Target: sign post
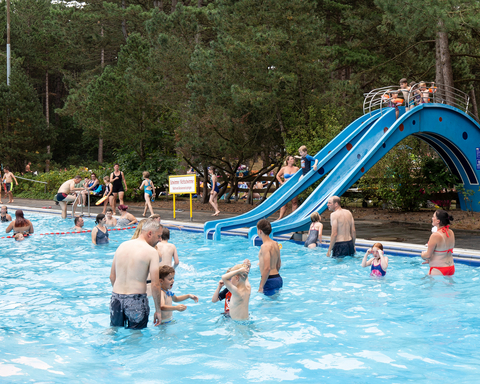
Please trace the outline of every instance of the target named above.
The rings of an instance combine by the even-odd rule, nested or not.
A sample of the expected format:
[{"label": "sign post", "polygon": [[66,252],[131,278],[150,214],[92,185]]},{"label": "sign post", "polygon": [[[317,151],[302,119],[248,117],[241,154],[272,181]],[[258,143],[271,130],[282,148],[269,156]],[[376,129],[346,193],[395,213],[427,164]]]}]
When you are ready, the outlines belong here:
[{"label": "sign post", "polygon": [[176,219],[175,200],[175,194],[190,194],[190,221],[193,221],[192,198],[192,194],[197,194],[196,187],[196,174],[188,174],[190,175],[169,176],[169,194],[173,194],[173,218]]}]

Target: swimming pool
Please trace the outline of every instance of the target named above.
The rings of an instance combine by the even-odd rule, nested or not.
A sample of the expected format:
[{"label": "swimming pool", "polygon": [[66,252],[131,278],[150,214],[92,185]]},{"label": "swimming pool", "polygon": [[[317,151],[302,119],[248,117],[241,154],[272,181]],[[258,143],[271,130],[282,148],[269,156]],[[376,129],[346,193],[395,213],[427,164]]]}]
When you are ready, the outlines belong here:
[{"label": "swimming pool", "polygon": [[[424,277],[428,268],[419,259],[391,257],[386,279],[371,279],[367,268],[361,269],[361,257],[342,260],[327,259],[324,251],[308,250],[294,243],[284,243],[282,252],[284,287],[278,297],[268,298],[256,293],[260,277],[257,261],[258,249],[240,237],[224,237],[220,243],[204,242],[202,233],[171,231],[171,241],[177,245],[181,262],[173,290],[176,294],[193,293],[199,296],[200,302],[186,301],[187,311],[174,313],[175,323],[153,328],[151,311],[149,328],[141,331],[109,328],[110,270],[113,255],[120,242],[130,238],[133,230],[111,232],[111,244],[95,247],[91,245],[90,234],[35,236],[17,243],[10,239],[0,240],[2,259],[0,266],[0,382],[44,382],[63,383],[68,379],[83,383],[150,383],[177,383],[193,381],[215,383],[299,381],[311,383],[424,382],[477,383],[480,366],[478,362],[480,333],[478,286],[480,269],[456,264],[456,274],[452,279]],[[211,297],[224,270],[247,257],[252,260],[250,314],[250,322],[238,323],[222,318],[223,303],[211,303]],[[72,228],[71,221],[37,214],[33,220],[37,233]],[[86,220],[86,227],[91,230],[94,221]]]}]

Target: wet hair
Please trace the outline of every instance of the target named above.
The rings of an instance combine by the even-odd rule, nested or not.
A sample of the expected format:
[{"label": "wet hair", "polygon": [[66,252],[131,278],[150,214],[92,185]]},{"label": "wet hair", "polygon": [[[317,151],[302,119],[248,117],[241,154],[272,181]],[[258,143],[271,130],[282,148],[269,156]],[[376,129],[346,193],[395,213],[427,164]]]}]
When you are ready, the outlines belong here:
[{"label": "wet hair", "polygon": [[25,237],[24,236],[22,233],[17,233],[13,236],[16,241],[20,241],[24,240]]},{"label": "wet hair", "polygon": [[313,223],[314,222],[319,222],[321,221],[321,217],[319,213],[317,212],[315,212],[310,215],[310,218]]},{"label": "wet hair", "polygon": [[113,209],[112,208],[108,208],[107,207],[106,212],[112,212],[113,214]]},{"label": "wet hair", "polygon": [[436,216],[442,226],[444,226],[448,225],[454,220],[452,216],[448,214],[445,210],[437,210],[435,213]]},{"label": "wet hair", "polygon": [[375,247],[383,251],[383,246],[382,244],[377,242],[378,243],[376,243],[371,247],[373,248]]},{"label": "wet hair", "polygon": [[150,219],[146,219],[141,229],[141,232],[146,232],[150,231],[155,232],[163,228],[163,226],[155,220],[148,218]]},{"label": "wet hair", "polygon": [[168,275],[172,273],[175,274],[175,270],[173,267],[166,265],[164,265],[159,268],[159,279],[165,279]]},{"label": "wet hair", "polygon": [[[244,268],[246,268],[246,265],[242,264],[238,264],[234,266],[227,271],[227,273],[230,272],[238,270]],[[240,279],[241,280],[246,280],[246,276],[245,278],[239,275],[237,275]]]},{"label": "wet hair", "polygon": [[401,78],[399,82],[400,84],[407,83],[407,79],[405,78],[402,78],[402,80]]},{"label": "wet hair", "polygon": [[77,225],[77,224],[81,218],[81,216],[76,216],[74,219],[74,224]]},{"label": "wet hair", "polygon": [[299,151],[306,152],[307,152],[307,147],[304,145],[302,145],[299,149]]},{"label": "wet hair", "polygon": [[332,196],[331,199],[332,199],[332,203],[334,204],[338,204],[340,207],[341,201],[340,197],[336,196]]},{"label": "wet hair", "polygon": [[168,228],[164,227],[162,231],[161,239],[164,240],[169,240],[170,238],[170,232]]},{"label": "wet hair", "polygon": [[261,219],[257,224],[257,228],[261,230],[264,234],[268,236],[271,232],[272,230],[271,225],[269,221],[265,219]]},{"label": "wet hair", "polygon": [[149,178],[150,177],[150,173],[148,171],[144,171],[142,174],[144,178]]},{"label": "wet hair", "polygon": [[29,221],[28,220],[24,218],[24,214],[22,210],[17,210],[15,213],[16,219],[14,225],[14,227],[23,227],[29,225]]},{"label": "wet hair", "polygon": [[139,236],[142,230],[143,226],[147,220],[148,219],[142,219],[138,224],[136,229],[131,239],[137,239]]},{"label": "wet hair", "polygon": [[122,204],[118,206],[118,209],[122,211],[126,211],[128,210],[128,206],[123,204]]},{"label": "wet hair", "polygon": [[105,216],[102,212],[100,215],[99,213],[96,217],[95,223],[98,224],[105,218]]}]

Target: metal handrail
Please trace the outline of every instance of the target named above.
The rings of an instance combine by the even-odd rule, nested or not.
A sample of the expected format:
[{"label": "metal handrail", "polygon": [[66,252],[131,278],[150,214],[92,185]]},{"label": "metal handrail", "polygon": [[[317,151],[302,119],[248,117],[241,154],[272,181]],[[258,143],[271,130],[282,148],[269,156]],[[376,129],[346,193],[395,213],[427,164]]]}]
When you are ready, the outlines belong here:
[{"label": "metal handrail", "polygon": [[[75,204],[79,198],[80,196],[81,198],[81,193],[78,193],[73,203],[72,204],[72,217],[74,217],[74,215],[73,208]],[[90,216],[90,193],[87,194],[88,198],[88,216]],[[83,215],[83,210],[84,206],[82,203],[81,210],[81,215]]]},{"label": "metal handrail", "polygon": [[47,182],[39,181],[26,178],[20,177],[21,176],[16,176],[17,179],[20,179],[29,181],[39,183],[45,184],[45,194],[47,191]]},{"label": "metal handrail", "polygon": [[442,84],[437,84],[433,82],[426,82],[423,87],[423,83],[416,83],[408,89],[402,89],[397,86],[392,86],[384,87],[372,90],[364,95],[364,101],[363,108],[364,114],[371,114],[375,110],[380,109],[383,115],[382,109],[394,94],[402,94],[405,101],[405,106],[407,110],[421,104],[436,103],[450,105],[462,110],[476,119],[476,117],[469,111],[470,105],[470,98],[467,93],[453,87]]}]

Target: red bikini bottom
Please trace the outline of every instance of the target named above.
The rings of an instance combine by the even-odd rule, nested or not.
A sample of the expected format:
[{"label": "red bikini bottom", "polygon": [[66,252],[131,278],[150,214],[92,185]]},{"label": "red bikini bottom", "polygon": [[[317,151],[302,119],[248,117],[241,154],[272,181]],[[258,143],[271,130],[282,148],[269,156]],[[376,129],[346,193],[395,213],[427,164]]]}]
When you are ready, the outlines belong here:
[{"label": "red bikini bottom", "polygon": [[444,276],[450,276],[454,275],[455,271],[455,267],[454,265],[447,267],[431,267],[429,273],[430,275],[432,271],[432,269],[436,269],[440,271]]}]

